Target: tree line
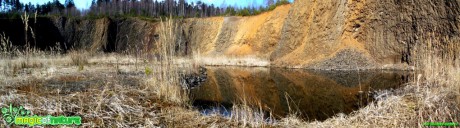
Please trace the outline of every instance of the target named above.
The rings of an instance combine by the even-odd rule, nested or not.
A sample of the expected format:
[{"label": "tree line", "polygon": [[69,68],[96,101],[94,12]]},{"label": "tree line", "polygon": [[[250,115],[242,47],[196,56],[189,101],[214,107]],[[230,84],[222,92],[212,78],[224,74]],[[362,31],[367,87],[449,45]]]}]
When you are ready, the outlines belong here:
[{"label": "tree line", "polygon": [[75,5],[74,0],[65,0],[64,4],[57,0],[53,0],[41,5],[34,5],[31,3],[22,3],[18,0],[0,0],[0,16],[12,16],[19,15],[24,12],[35,13],[39,15],[55,15],[64,16],[83,17],[87,16],[92,17],[105,17],[132,16],[155,17],[170,16],[186,18],[195,17],[229,16],[243,16],[256,15],[266,11],[272,10],[281,5],[285,4],[289,4],[289,0],[265,0],[263,6],[256,7],[253,5],[246,7],[231,6],[223,5],[217,6],[213,4],[209,4],[199,1],[195,3],[189,3],[184,0],[109,0],[92,0],[89,9],[82,10],[78,10]]},{"label": "tree line", "polygon": [[73,16],[82,16],[81,13],[82,11],[78,10],[75,5],[74,0],[65,0],[65,3],[62,3],[58,0],[56,0],[50,1],[44,4],[38,5],[32,4],[31,2],[27,3],[22,3],[18,0],[0,0],[0,17],[7,18],[16,18],[24,12],[31,13],[36,13],[39,15],[52,15]]}]

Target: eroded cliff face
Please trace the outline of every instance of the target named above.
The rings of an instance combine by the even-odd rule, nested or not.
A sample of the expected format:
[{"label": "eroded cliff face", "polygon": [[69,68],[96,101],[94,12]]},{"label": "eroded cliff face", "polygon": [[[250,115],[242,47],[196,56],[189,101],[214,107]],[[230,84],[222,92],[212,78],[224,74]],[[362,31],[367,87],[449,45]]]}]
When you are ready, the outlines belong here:
[{"label": "eroded cliff face", "polygon": [[118,52],[131,52],[137,50],[141,50],[153,47],[154,40],[157,23],[135,19],[127,18],[129,19],[112,19],[106,18],[90,20],[80,19],[69,19],[60,17],[62,18],[53,18],[53,22],[58,29],[60,34],[56,36],[61,36],[65,39],[63,42],[72,49],[84,49],[95,52],[95,51]]},{"label": "eroded cliff face", "polygon": [[273,11],[250,17],[222,17],[198,19],[186,19],[184,27],[188,33],[187,36],[192,44],[194,50],[204,56],[222,56],[231,57],[254,56],[267,59],[274,50],[281,36],[281,31],[291,5],[285,5],[277,8]]},{"label": "eroded cliff face", "polygon": [[346,8],[346,0],[329,0],[321,1],[307,0],[305,1],[296,1],[290,11],[287,19],[284,25],[281,38],[277,47],[271,57],[274,65],[279,66],[304,67],[311,62],[320,61],[326,58],[330,58],[337,50],[346,46],[341,40],[340,36],[343,34],[344,30]]},{"label": "eroded cliff face", "polygon": [[[367,49],[376,60],[381,63],[392,63],[400,61],[409,63],[413,62],[415,58],[416,46],[418,44],[426,45],[428,41],[441,41],[443,46],[437,46],[436,49],[444,48],[449,43],[458,43],[460,11],[458,0],[445,0],[433,1],[429,0],[407,1],[400,1],[385,0],[381,1],[373,1],[366,3],[366,8],[362,9],[365,13],[361,14],[361,18],[365,16],[364,27],[355,33],[360,36],[355,36],[356,39],[366,45]],[[454,49],[453,53],[459,54],[459,49]],[[446,38],[452,39],[452,42],[448,41],[446,43]],[[373,47],[374,44],[378,47]]]},{"label": "eroded cliff face", "polygon": [[[405,66],[413,64],[417,51],[416,45],[424,45],[427,41],[440,42],[435,48],[444,48],[450,43],[455,43],[459,38],[460,11],[459,0],[423,0],[411,1],[389,0],[298,0],[292,4],[280,6],[273,10],[256,16],[242,17],[227,17],[195,18],[180,20],[178,24],[181,30],[176,33],[180,38],[176,51],[182,55],[196,55],[206,57],[222,57],[233,58],[250,56],[268,61],[275,67],[305,68],[320,69],[366,69]],[[155,39],[159,38],[158,31],[159,23],[132,18],[124,19],[111,19],[107,18],[97,19],[39,18],[36,25],[33,18],[29,22],[35,30],[37,46],[48,47],[59,41],[64,49],[85,49],[93,51],[122,52],[129,50],[147,52],[155,47]],[[20,20],[0,20],[1,24],[0,32],[5,32],[18,45],[24,45],[22,25]],[[450,53],[458,53],[460,49],[456,49]],[[29,43],[33,37],[29,32]]]},{"label": "eroded cliff face", "polygon": [[440,38],[442,43],[444,36],[453,39],[459,37],[459,1],[455,0],[443,0],[439,1],[423,0],[412,1],[376,0],[324,0],[320,1],[312,0],[299,0],[294,2],[286,20],[278,46],[271,56],[272,64],[276,66],[318,68],[322,69],[333,68],[345,69],[364,68],[380,68],[386,65],[405,63],[411,63],[414,59],[412,54],[414,53],[416,44],[426,43],[429,39]]},{"label": "eroded cliff face", "polygon": [[[33,46],[43,49],[48,49],[59,44],[63,50],[86,50],[94,52],[98,51],[113,52],[124,52],[148,49],[153,47],[156,30],[157,23],[132,18],[124,19],[111,19],[107,18],[95,19],[80,19],[60,17],[53,17],[49,18],[37,18],[37,21],[33,18],[29,18],[29,29],[27,33],[28,37],[28,42]],[[0,32],[4,32],[7,37],[16,45],[21,46],[25,46],[25,34],[24,25],[20,19],[7,20],[3,19],[0,22]]]}]

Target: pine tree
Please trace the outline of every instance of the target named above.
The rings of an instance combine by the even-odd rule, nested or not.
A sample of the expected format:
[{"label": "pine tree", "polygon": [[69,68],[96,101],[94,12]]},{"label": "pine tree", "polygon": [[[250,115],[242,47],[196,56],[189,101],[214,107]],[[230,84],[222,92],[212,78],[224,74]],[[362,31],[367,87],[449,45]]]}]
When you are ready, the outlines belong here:
[{"label": "pine tree", "polygon": [[13,4],[14,10],[17,11],[23,10],[22,9],[22,5],[19,0],[15,0]]},{"label": "pine tree", "polygon": [[75,7],[75,5],[74,0],[65,0],[65,5],[67,9]]}]

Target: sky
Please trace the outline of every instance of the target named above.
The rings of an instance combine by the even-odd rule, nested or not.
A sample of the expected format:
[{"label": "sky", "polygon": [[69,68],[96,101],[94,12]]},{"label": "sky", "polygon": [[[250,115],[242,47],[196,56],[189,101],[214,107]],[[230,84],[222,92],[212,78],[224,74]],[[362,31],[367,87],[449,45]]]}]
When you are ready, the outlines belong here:
[{"label": "sky", "polygon": [[[85,9],[89,8],[90,5],[92,0],[74,0],[76,7],[80,9]],[[25,4],[31,2],[33,4],[43,4],[54,0],[20,0],[20,2]],[[64,4],[65,2],[65,0],[59,0],[60,2],[60,3]]]},{"label": "sky", "polygon": [[[214,4],[215,6],[219,6],[223,5],[223,2],[225,1],[225,5],[230,5],[235,6],[245,7],[253,3],[258,6],[262,5],[264,0],[202,0],[200,1],[210,4]],[[92,0],[74,0],[75,3],[77,8],[80,9],[85,9],[89,8],[90,5]],[[31,2],[33,4],[43,4],[49,1],[53,1],[51,0],[19,0],[23,3],[27,3]],[[195,3],[200,0],[198,0],[185,0],[190,3],[193,2]],[[59,0],[60,2],[64,4],[65,0]],[[292,2],[294,0],[288,0]],[[160,1],[162,0],[158,0]]]}]

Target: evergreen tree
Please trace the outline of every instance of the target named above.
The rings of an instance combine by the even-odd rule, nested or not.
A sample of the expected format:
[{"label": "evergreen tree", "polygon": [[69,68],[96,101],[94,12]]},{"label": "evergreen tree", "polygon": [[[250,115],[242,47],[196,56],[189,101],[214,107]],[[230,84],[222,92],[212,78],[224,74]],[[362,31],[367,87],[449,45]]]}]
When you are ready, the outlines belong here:
[{"label": "evergreen tree", "polygon": [[14,0],[13,5],[14,9],[12,10],[17,11],[21,11],[22,9],[22,5],[19,0]]},{"label": "evergreen tree", "polygon": [[74,0],[65,0],[65,4],[66,8],[71,8],[75,7],[75,5]]}]

